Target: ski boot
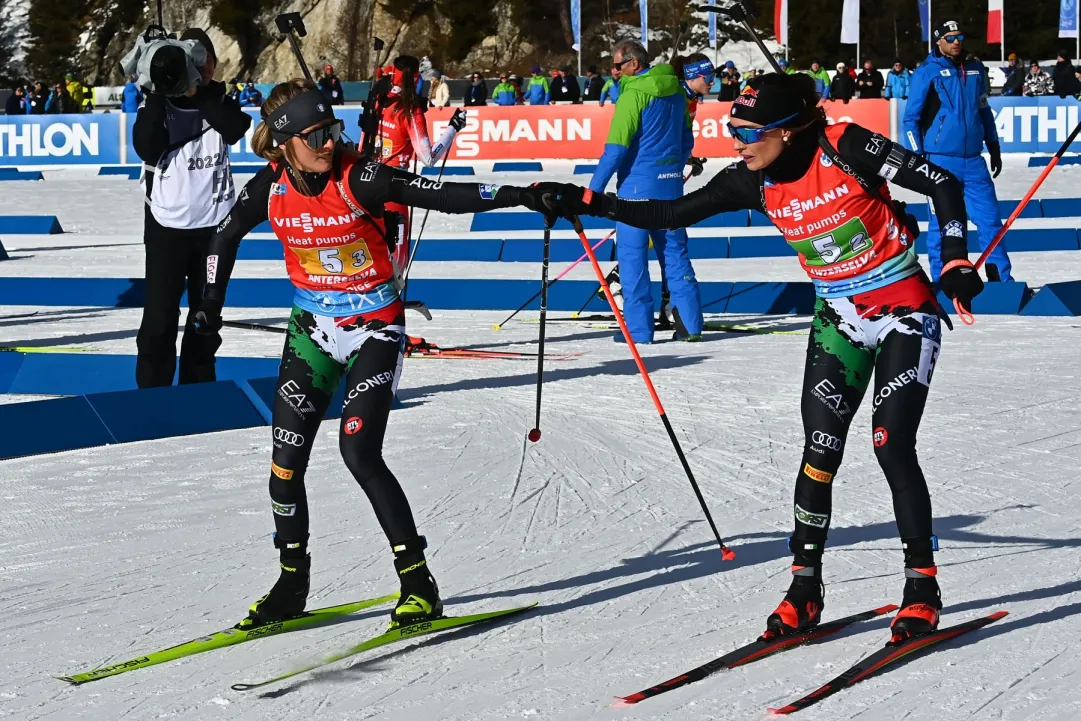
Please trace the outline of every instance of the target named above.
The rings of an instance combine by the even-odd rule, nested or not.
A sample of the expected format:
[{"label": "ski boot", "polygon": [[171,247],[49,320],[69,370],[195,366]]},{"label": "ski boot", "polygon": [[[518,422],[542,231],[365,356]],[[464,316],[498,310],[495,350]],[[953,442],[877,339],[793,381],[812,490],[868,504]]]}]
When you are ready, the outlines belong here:
[{"label": "ski boot", "polygon": [[275,535],[275,544],[280,550],[280,576],[270,591],[250,607],[248,617],[241,622],[238,627],[258,626],[301,615],[305,608],[310,585],[310,555],[306,553],[306,540],[302,542],[281,541]]},{"label": "ski boot", "polygon": [[672,319],[673,308],[670,299],[670,294],[666,288],[662,288],[661,299],[661,307],[658,320],[655,325],[655,330],[673,330],[675,326]]},{"label": "ski boot", "polygon": [[785,597],[777,608],[767,619],[767,629],[761,638],[766,639],[803,632],[818,625],[824,605],[824,587],[821,576],[821,566],[804,566],[792,565],[793,579]]},{"label": "ski boot", "polygon": [[923,635],[937,630],[942,606],[940,591],[936,577],[938,567],[932,566],[925,568],[905,568],[906,578],[902,605],[891,624],[892,637],[890,643],[895,644],[917,636]]},{"label": "ski boot", "polygon": [[427,545],[426,540],[422,535],[411,540],[393,547],[395,556],[394,563],[401,585],[400,597],[398,603],[391,613],[390,629],[439,618],[443,615],[443,605],[436,582],[429,570],[423,552]]},{"label": "ski boot", "polygon": [[687,342],[698,342],[702,340],[702,333],[692,334],[688,332],[680,317],[678,308],[673,308],[672,313],[674,321],[675,331],[673,336],[673,340]]},{"label": "ski boot", "polygon": [[[624,306],[622,291],[622,287],[619,278],[619,270],[618,263],[606,277],[605,281],[608,285],[617,307],[621,312]],[[597,293],[603,300],[607,300],[602,287]]]}]

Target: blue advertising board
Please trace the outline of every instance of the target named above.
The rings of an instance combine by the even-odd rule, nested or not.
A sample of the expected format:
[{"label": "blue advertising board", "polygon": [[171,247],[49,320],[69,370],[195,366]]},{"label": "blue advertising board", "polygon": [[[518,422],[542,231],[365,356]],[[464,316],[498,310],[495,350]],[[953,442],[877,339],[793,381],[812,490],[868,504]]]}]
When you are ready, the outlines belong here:
[{"label": "blue advertising board", "polygon": [[96,165],[121,163],[120,130],[121,114],[99,114],[46,115],[32,116],[4,116],[0,126],[0,165],[34,166],[39,165]]}]

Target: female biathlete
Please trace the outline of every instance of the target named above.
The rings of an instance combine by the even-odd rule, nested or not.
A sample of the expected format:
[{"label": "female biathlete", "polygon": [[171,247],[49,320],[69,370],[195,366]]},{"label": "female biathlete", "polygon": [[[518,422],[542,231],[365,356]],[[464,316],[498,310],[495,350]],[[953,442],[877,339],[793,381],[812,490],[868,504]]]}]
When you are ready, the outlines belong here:
[{"label": "female biathlete", "polygon": [[[419,74],[419,61],[416,57],[404,55],[395,59],[391,66],[380,70],[380,74],[389,77],[390,86],[379,119],[378,132],[375,141],[376,157],[384,164],[405,170],[409,168],[415,157],[425,166],[434,167],[444,155],[450,151],[456,133],[465,126],[466,116],[464,109],[457,109],[450,119],[450,123],[433,149],[427,130],[424,101],[417,95],[416,85]],[[399,273],[405,273],[410,253],[410,227],[409,208],[404,204],[391,202],[387,206],[387,210],[398,215],[400,225],[399,240],[393,254]]]},{"label": "female biathlete", "polygon": [[296,290],[280,367],[273,416],[273,448],[269,488],[276,531],[273,542],[280,551],[280,577],[270,591],[251,606],[247,624],[262,624],[302,613],[309,590],[309,519],[304,478],[313,442],[342,375],[346,375],[347,390],[340,423],[339,447],[346,465],[368,497],[392,549],[402,592],[391,624],[407,624],[440,616],[443,607],[435,580],[425,562],[426,539],[418,534],[406,495],[381,456],[384,435],[401,367],[405,322],[385,234],[383,205],[394,202],[456,213],[478,212],[521,204],[533,209],[535,195],[510,187],[435,182],[348,152],[338,145],[342,126],[324,95],[308,83],[297,81],[277,85],[261,109],[262,120],[251,142],[255,152],[271,161],[247,185],[210,241],[206,288],[196,319],[197,328],[207,333],[219,329],[227,285],[242,237],[266,219],[285,247],[286,268]]},{"label": "female biathlete", "polygon": [[942,222],[942,291],[967,307],[983,286],[967,257],[967,221],[961,184],[955,177],[878,134],[848,122],[828,126],[811,77],[771,74],[751,79],[733,105],[729,127],[740,162],[728,166],[701,189],[676,200],[628,202],[571,186],[543,185],[558,213],[606,216],[643,229],[687,227],[720,212],[749,208],[765,212],[794,248],[818,295],[807,354],[801,406],[806,442],[795,487],[792,582],[783,601],[767,621],[767,635],[789,634],[818,624],[823,607],[822,558],[832,511],[832,482],[841,462],[847,432],[874,370],[872,421],[874,450],[890,487],[905,560],[905,583],[902,606],[891,626],[898,639],[937,629],[941,605],[934,555],[937,546],[927,485],[916,456],[916,436],[941,344],[940,310],[914,251],[915,227],[890,197],[885,180],[930,197]]}]

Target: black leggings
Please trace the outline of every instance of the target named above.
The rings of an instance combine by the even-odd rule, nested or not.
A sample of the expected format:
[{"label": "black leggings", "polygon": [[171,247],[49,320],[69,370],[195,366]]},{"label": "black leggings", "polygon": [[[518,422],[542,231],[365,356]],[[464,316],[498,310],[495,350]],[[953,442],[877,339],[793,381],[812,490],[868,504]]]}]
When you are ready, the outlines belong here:
[{"label": "black leggings", "polygon": [[346,399],[339,425],[339,447],[345,464],[367,495],[387,539],[393,547],[415,538],[417,531],[409,504],[401,486],[382,458],[384,436],[402,361],[402,342],[405,326],[404,313],[398,304],[396,316],[392,309],[389,320],[359,318],[346,320],[314,315],[293,307],[278,379],[278,392],[273,412],[273,460],[269,485],[278,542],[306,542],[310,527],[304,479],[314,439],[343,374],[346,380]]},{"label": "black leggings", "polygon": [[922,551],[916,562],[931,566],[926,557],[932,544],[932,510],[927,485],[916,455],[916,438],[940,348],[941,332],[935,304],[920,275],[879,290],[848,298],[818,300],[809,341],[801,405],[806,443],[796,483],[794,505],[795,527],[791,545],[798,565],[819,565],[831,518],[833,479],[840,467],[849,427],[863,399],[873,370],[872,437],[875,453],[892,493],[897,527],[905,546]]}]

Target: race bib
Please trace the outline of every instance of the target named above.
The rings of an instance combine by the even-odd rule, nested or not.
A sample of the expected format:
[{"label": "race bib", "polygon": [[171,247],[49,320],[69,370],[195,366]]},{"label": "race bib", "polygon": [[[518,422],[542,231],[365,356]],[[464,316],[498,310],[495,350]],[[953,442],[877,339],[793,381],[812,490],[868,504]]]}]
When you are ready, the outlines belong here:
[{"label": "race bib", "polygon": [[367,244],[364,240],[358,240],[347,244],[325,248],[307,248],[289,247],[297,256],[302,268],[310,275],[327,275],[350,276],[363,272],[373,265],[373,260]]}]

